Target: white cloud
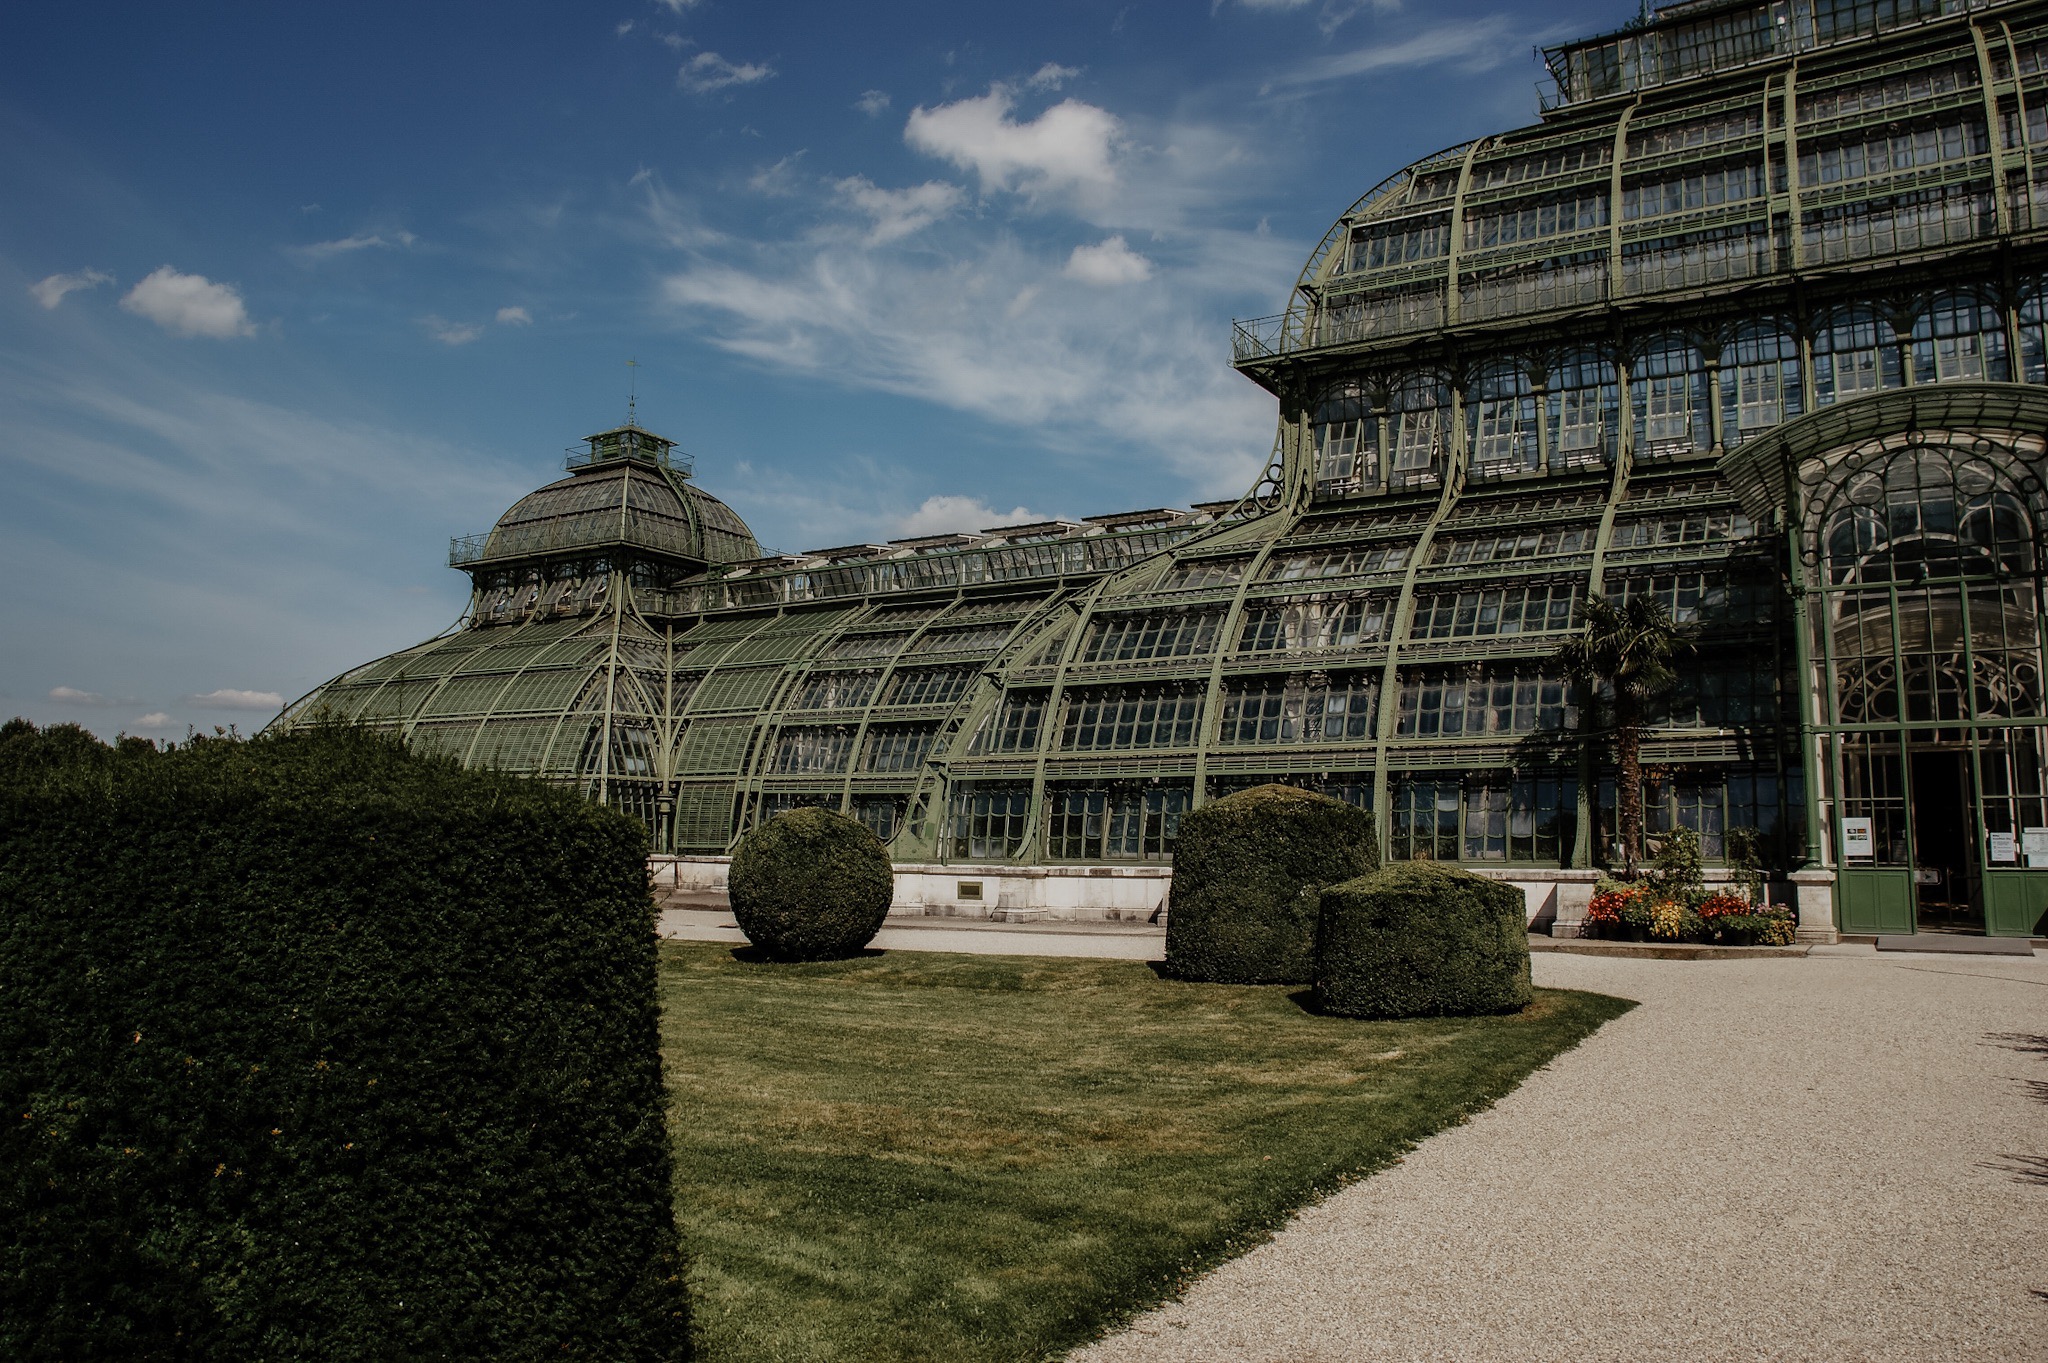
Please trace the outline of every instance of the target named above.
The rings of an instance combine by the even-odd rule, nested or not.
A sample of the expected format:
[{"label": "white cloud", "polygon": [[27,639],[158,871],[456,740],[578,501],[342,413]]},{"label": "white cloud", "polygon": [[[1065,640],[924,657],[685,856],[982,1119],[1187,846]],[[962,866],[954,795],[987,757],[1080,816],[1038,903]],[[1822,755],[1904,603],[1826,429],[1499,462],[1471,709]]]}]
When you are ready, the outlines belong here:
[{"label": "white cloud", "polygon": [[274,692],[221,688],[213,691],[185,697],[191,703],[212,708],[242,709],[274,711],[282,708],[284,701],[281,695]]},{"label": "white cloud", "polygon": [[123,308],[149,319],[173,334],[221,339],[251,335],[255,331],[239,291],[232,285],[213,282],[200,275],[181,273],[166,264],[143,279],[120,301]]},{"label": "white cloud", "polygon": [[1108,286],[1145,281],[1151,277],[1153,269],[1151,261],[1128,249],[1124,236],[1114,235],[1095,245],[1082,245],[1074,248],[1063,270],[1066,276],[1091,284]]},{"label": "white cloud", "polygon": [[677,33],[670,32],[659,35],[659,41],[673,50],[679,51],[689,44],[687,40]]},{"label": "white cloud", "polygon": [[532,318],[528,310],[522,306],[506,306],[498,309],[496,313],[496,323],[505,326],[528,326],[532,324]]},{"label": "white cloud", "polygon": [[56,309],[68,293],[94,288],[102,284],[113,282],[113,275],[89,268],[78,272],[53,274],[29,286],[29,291],[45,309]]},{"label": "white cloud", "polygon": [[877,117],[887,110],[891,103],[891,97],[887,92],[877,89],[871,89],[864,92],[852,106],[869,117]]},{"label": "white cloud", "polygon": [[901,190],[888,190],[877,187],[863,176],[838,181],[835,187],[839,194],[872,218],[874,224],[866,239],[870,245],[884,244],[915,233],[953,212],[966,197],[959,187],[944,182],[933,181]]},{"label": "white cloud", "polygon": [[989,93],[927,110],[921,106],[911,112],[903,135],[909,146],[979,174],[984,190],[1016,190],[1029,194],[1064,188],[1104,189],[1115,183],[1114,155],[1124,139],[1120,120],[1101,108],[1068,98],[1026,123],[1010,117],[1016,101],[1008,88],[997,84]]},{"label": "white cloud", "polygon": [[1381,70],[1420,68],[1450,63],[1469,73],[1493,69],[1520,55],[1528,44],[1514,36],[1505,15],[1441,25],[1396,43],[1381,43],[1320,57],[1277,79],[1276,85],[1297,86],[1342,79]]},{"label": "white cloud", "polygon": [[636,21],[629,19],[618,22],[615,28],[615,36],[623,37],[631,33],[636,26]]},{"label": "white cloud", "polygon": [[133,727],[140,729],[161,729],[171,727],[173,723],[171,716],[167,712],[155,711],[142,715],[133,721]]},{"label": "white cloud", "polygon": [[799,150],[755,171],[748,181],[749,188],[758,193],[773,197],[790,197],[800,193],[802,186],[800,174],[801,164],[806,152]]},{"label": "white cloud", "polygon": [[437,315],[430,314],[420,319],[420,324],[431,338],[445,345],[456,347],[471,343],[483,335],[483,327],[476,324],[451,322]]},{"label": "white cloud", "polygon": [[1032,89],[1057,90],[1066,82],[1080,75],[1080,68],[1064,66],[1047,61],[1026,82],[1027,87]]},{"label": "white cloud", "polygon": [[[696,257],[663,282],[666,300],[720,347],[771,368],[913,397],[1025,431],[1046,447],[1157,458],[1211,496],[1240,491],[1270,448],[1274,419],[1272,400],[1229,368],[1226,307],[1201,294],[1223,274],[1198,253],[1178,288],[1068,290],[1054,307],[1031,291],[1062,268],[1004,235],[984,240],[971,251],[949,251],[941,240],[914,254],[808,235],[786,243],[728,247],[747,259]],[[1232,253],[1284,263],[1299,253],[1266,248],[1243,234]]]},{"label": "white cloud", "polygon": [[105,697],[97,693],[65,685],[61,685],[51,689],[48,694],[50,699],[68,704],[97,706],[109,703]]},{"label": "white cloud", "polygon": [[979,499],[958,495],[934,495],[927,498],[916,510],[901,518],[895,525],[893,538],[909,538],[952,533],[974,533],[994,526],[1024,524],[1044,520],[1044,516],[1020,506],[1006,513],[997,511]]},{"label": "white cloud", "polygon": [[387,236],[379,233],[357,233],[344,238],[289,248],[291,254],[309,261],[316,261],[369,249],[389,249],[412,246],[418,238],[410,232],[401,230]]},{"label": "white cloud", "polygon": [[686,11],[695,7],[699,0],[657,0],[657,2],[672,12],[679,15]]},{"label": "white cloud", "polygon": [[715,52],[705,51],[695,55],[678,70],[677,84],[690,93],[708,93],[731,87],[754,84],[772,78],[776,73],[772,67],[763,63],[731,62]]}]

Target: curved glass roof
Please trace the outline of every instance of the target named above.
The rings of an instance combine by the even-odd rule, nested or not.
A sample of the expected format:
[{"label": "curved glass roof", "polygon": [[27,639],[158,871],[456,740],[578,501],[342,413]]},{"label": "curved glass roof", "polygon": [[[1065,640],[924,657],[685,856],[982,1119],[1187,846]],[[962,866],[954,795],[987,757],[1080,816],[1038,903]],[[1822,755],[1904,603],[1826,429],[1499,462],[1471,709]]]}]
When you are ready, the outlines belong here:
[{"label": "curved glass roof", "polygon": [[[1542,122],[1452,147],[1402,168],[1355,202],[1330,229],[1302,271],[1286,314],[1236,324],[1235,360],[1250,369],[1277,355],[1324,348],[1402,344],[1455,329],[1548,320],[1613,306],[1741,289],[2047,235],[2031,175],[2035,143],[2048,141],[2048,124],[2020,126],[2015,115],[1987,121],[1987,101],[2016,86],[2028,111],[2048,94],[2048,26],[2026,6],[1954,2],[1915,6],[1904,30],[1847,24],[1825,44],[1813,37],[1724,68],[1704,59],[1660,80],[1638,79],[1552,110]],[[1714,25],[1770,7],[1677,5],[1629,42],[1692,42],[1708,8]],[[1871,43],[1885,42],[1889,63],[1872,66]]]}]

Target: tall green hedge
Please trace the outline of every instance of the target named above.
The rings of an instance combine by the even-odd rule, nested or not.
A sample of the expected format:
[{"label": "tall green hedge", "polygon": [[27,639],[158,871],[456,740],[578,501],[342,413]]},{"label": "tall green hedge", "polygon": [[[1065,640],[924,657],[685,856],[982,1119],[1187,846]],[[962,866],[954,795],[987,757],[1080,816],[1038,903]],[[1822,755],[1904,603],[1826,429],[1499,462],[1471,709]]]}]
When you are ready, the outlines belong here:
[{"label": "tall green hedge", "polygon": [[1394,863],[1370,875],[1332,886],[1321,892],[1314,977],[1319,1007],[1333,1015],[1372,1018],[1489,1014],[1519,1010],[1533,998],[1523,891],[1437,862]]},{"label": "tall green hedge", "polygon": [[893,866],[883,845],[864,824],[833,811],[812,807],[786,811],[745,835],[735,849],[728,878],[728,894],[736,922],[752,944],[773,959],[791,961],[842,959],[859,953],[881,928],[893,899]]},{"label": "tall green hedge", "polygon": [[639,825],[564,792],[412,756],[391,742],[347,731],[188,746],[161,755],[137,743],[115,750],[10,724],[0,746],[0,1355],[18,1358],[357,1360],[402,1358],[676,1360],[689,1354],[657,1038],[653,920]]},{"label": "tall green hedge", "polygon": [[1379,863],[1371,815],[1335,799],[1283,785],[1265,785],[1214,801],[1182,817],[1174,853],[1166,949],[1166,968],[1181,979],[1233,984],[1308,983],[1313,979],[1313,946],[1319,888],[1372,871]]}]

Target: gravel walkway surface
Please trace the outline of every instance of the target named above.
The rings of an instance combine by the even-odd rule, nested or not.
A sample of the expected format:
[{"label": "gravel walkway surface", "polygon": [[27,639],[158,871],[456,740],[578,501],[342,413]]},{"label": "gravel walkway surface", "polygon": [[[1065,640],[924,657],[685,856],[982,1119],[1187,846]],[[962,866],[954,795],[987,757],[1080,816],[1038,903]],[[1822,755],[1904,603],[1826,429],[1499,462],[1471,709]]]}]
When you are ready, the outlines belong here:
[{"label": "gravel walkway surface", "polygon": [[1272,1241],[1199,1281],[1185,1297],[1071,1357],[1086,1363],[1335,1363],[1339,1360],[2048,1360],[2048,1038],[2048,959],[1875,954],[1868,948],[1823,948],[1807,959],[1669,962],[1546,954],[1534,960],[1539,983],[1627,996],[1643,1004],[1555,1062],[1490,1111],[1429,1141],[1396,1167],[1303,1212]]},{"label": "gravel walkway surface", "polygon": [[[943,919],[890,918],[870,944],[877,949],[1144,961],[1164,958],[1165,929],[1140,923],[1083,923],[1007,924]],[[734,923],[729,909],[713,911],[687,909],[663,909],[656,929],[661,936],[683,940],[744,943],[747,939]]]}]

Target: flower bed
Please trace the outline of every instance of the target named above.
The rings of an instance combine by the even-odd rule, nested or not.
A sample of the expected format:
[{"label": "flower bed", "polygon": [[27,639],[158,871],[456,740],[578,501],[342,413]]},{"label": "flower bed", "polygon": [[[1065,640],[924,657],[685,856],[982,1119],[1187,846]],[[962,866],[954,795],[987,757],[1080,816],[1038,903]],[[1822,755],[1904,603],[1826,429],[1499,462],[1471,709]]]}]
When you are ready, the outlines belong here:
[{"label": "flower bed", "polygon": [[1621,940],[1698,943],[1728,945],[1791,945],[1796,933],[1796,918],[1790,909],[1756,903],[1724,890],[1706,894],[1645,882],[1622,882],[1603,878],[1592,899],[1581,931],[1585,936]]}]

